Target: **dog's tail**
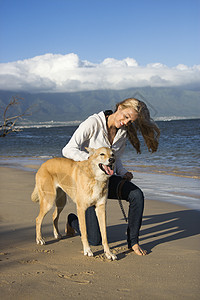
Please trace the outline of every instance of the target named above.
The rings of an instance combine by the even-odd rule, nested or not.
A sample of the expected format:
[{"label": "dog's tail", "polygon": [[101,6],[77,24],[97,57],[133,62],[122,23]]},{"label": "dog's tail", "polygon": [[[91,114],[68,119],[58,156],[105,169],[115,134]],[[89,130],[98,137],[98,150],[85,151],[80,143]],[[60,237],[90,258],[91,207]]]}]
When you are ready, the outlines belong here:
[{"label": "dog's tail", "polygon": [[38,192],[36,184],[35,187],[31,195],[31,200],[34,202],[39,202],[39,197]]}]

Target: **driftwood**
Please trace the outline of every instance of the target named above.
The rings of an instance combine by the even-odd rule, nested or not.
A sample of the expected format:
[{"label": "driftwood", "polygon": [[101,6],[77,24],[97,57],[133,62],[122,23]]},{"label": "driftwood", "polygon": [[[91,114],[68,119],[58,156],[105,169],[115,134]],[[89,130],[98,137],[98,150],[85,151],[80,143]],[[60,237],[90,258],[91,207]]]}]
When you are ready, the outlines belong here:
[{"label": "driftwood", "polygon": [[20,118],[21,120],[24,116],[28,116],[31,115],[30,108],[30,107],[28,108],[22,113],[21,114],[12,116],[12,113],[10,116],[10,109],[15,106],[18,105],[20,105],[20,101],[25,100],[22,98],[12,97],[12,98],[9,103],[5,108],[3,113],[2,120],[0,126],[0,137],[4,137],[8,135],[9,133],[14,132],[18,132],[22,130],[20,128],[16,128],[16,123]]}]

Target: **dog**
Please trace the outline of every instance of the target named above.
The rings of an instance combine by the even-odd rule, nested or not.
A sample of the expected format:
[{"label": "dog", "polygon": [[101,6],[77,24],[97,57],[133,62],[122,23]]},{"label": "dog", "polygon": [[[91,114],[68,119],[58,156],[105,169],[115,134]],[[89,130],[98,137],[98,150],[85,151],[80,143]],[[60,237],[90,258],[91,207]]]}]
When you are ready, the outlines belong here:
[{"label": "dog", "polygon": [[105,147],[98,148],[100,149],[86,148],[89,153],[89,159],[82,161],[76,161],[66,158],[53,158],[43,163],[37,172],[35,180],[36,182],[34,190],[31,196],[32,202],[40,202],[40,212],[36,219],[36,242],[41,245],[46,244],[41,234],[41,226],[44,217],[53,206],[55,203],[56,207],[53,216],[53,228],[54,236],[57,240],[61,238],[58,228],[58,222],[59,216],[66,203],[66,194],[76,203],[82,243],[83,245],[84,255],[93,256],[93,254],[88,243],[86,226],[85,213],[86,209],[91,206],[95,206],[95,209],[99,224],[102,238],[102,243],[104,248],[104,252],[107,258],[113,260],[117,258],[110,250],[107,239],[106,226],[106,215],[105,208],[108,191],[108,181],[110,176],[114,174],[113,167],[114,169],[115,158],[113,150]]}]

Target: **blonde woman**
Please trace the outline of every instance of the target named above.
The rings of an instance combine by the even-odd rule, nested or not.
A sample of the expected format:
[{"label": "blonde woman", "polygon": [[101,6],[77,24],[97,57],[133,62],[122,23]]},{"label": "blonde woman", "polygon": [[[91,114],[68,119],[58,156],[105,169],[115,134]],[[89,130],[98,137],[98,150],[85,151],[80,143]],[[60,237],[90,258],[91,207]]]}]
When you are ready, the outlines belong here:
[{"label": "blonde woman", "polygon": [[[120,158],[123,153],[126,143],[127,137],[133,146],[137,153],[141,153],[140,146],[140,142],[138,138],[138,132],[141,133],[148,148],[149,152],[155,152],[158,147],[158,141],[160,133],[159,129],[150,116],[149,111],[145,103],[134,98],[129,98],[117,104],[115,111],[105,111],[91,116],[81,123],[66,146],[62,150],[63,156],[78,161],[88,159],[88,154],[85,147],[97,148],[102,147],[111,147],[115,152],[116,160],[115,175],[111,176],[109,180],[109,186],[108,199],[115,199],[119,198],[119,186],[120,188],[120,197],[129,202],[128,222],[127,235],[128,248],[132,249],[137,255],[146,255],[146,251],[141,248],[139,244],[139,233],[141,225],[144,205],[144,197],[141,189],[131,182],[133,175],[124,168]],[[97,245],[101,243],[101,236],[96,216],[94,207],[90,207],[86,212],[86,220],[88,235],[88,240],[91,245]],[[72,233],[76,231],[80,234],[78,219],[73,213],[68,216],[67,233]]]}]

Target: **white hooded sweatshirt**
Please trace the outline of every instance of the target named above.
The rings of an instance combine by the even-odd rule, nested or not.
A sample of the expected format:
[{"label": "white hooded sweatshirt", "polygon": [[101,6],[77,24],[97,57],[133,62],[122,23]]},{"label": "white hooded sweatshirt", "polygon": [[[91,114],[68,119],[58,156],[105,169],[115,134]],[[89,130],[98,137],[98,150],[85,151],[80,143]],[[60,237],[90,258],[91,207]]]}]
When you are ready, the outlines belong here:
[{"label": "white hooded sweatshirt", "polygon": [[108,138],[108,133],[106,123],[106,119],[105,115],[103,111],[100,112],[89,117],[83,122],[82,122],[74,133],[67,145],[62,149],[62,153],[64,157],[72,159],[76,161],[80,161],[87,160],[89,156],[88,152],[86,151],[85,147],[90,147],[96,149],[102,147],[109,147],[115,151],[116,160],[115,173],[122,176],[128,172],[123,166],[121,161],[119,157],[122,155],[126,144],[127,133],[124,127],[118,129],[113,141],[112,146]]}]

